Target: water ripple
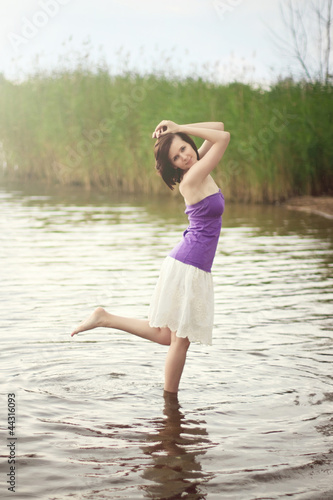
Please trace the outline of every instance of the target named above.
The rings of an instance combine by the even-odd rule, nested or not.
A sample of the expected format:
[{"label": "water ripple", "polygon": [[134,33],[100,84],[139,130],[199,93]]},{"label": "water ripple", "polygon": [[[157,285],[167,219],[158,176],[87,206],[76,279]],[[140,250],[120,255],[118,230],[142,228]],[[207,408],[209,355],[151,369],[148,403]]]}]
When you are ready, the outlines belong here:
[{"label": "water ripple", "polygon": [[[186,224],[182,204],[178,199],[170,200],[131,198],[110,200],[96,196],[81,201],[77,192],[41,194],[3,188],[0,193],[2,219],[1,236],[1,364],[4,375],[1,385],[1,393],[5,401],[9,392],[15,392],[17,400],[17,437],[18,498],[49,499],[118,499],[168,498],[248,500],[292,498],[298,500],[320,500],[333,498],[332,481],[333,390],[332,383],[333,276],[332,229],[330,221],[312,215],[289,212],[280,207],[251,207],[227,205],[222,233],[213,269],[215,288],[215,322],[213,347],[191,345],[181,387],[180,402],[162,398],[163,368],[166,349],[116,331],[98,330],[70,339],[70,329],[96,305],[118,310],[120,314],[146,317],[150,297],[164,256],[178,240]],[[1,460],[1,492],[6,491],[7,460]],[[7,433],[6,416],[2,405],[1,429]]]}]

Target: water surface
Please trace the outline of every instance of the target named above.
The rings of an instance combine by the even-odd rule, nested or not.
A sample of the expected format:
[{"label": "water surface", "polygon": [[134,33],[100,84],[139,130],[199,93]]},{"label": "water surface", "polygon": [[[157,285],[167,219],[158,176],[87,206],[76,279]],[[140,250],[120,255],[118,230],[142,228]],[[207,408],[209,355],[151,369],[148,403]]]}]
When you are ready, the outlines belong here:
[{"label": "water surface", "polygon": [[317,216],[288,211],[282,207],[226,205],[222,232],[213,269],[216,308],[213,347],[191,345],[177,401],[163,398],[163,366],[167,348],[112,330],[99,329],[70,339],[70,330],[99,304],[120,314],[146,318],[149,301],[163,259],[186,227],[183,202],[178,199],[82,193],[78,190],[44,190],[27,186],[0,188],[1,230],[1,432],[7,441],[7,393],[16,393],[16,494],[7,491],[8,451],[1,447],[1,497],[44,499],[175,499],[240,500],[271,499],[320,500],[333,498],[332,449],[333,419],[332,357],[333,241],[332,221]]}]

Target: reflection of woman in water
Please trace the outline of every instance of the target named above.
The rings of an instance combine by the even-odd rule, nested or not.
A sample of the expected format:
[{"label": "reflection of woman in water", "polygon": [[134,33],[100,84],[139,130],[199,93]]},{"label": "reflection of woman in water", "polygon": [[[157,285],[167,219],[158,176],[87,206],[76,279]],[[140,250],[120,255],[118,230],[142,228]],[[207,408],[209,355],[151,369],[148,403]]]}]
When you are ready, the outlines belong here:
[{"label": "reflection of woman in water", "polygon": [[[200,123],[188,125],[178,125],[171,121],[162,121],[156,128],[152,136],[157,139],[155,146],[156,169],[170,188],[179,183],[179,190],[184,199],[190,224],[179,243],[165,259],[151,302],[148,320],[122,317],[111,314],[99,307],[72,332],[72,336],[80,332],[98,327],[106,327],[122,330],[151,341],[169,346],[165,366],[165,391],[174,393],[178,391],[179,384],[190,342],[211,344],[213,321],[213,288],[211,269],[221,228],[221,218],[224,208],[224,197],[210,174],[221,159],[229,143],[230,133],[224,132],[223,123]],[[188,134],[205,139],[199,150]]]},{"label": "reflection of woman in water", "polygon": [[164,397],[165,404],[164,409],[164,417],[150,421],[149,424],[154,426],[154,432],[145,436],[145,443],[142,449],[145,454],[151,456],[152,462],[145,468],[142,477],[150,482],[141,486],[148,498],[171,498],[176,499],[190,496],[197,500],[207,498],[203,491],[203,486],[214,476],[203,470],[199,458],[204,455],[210,447],[214,446],[210,440],[203,421],[186,418],[181,411],[177,395],[165,392]]}]

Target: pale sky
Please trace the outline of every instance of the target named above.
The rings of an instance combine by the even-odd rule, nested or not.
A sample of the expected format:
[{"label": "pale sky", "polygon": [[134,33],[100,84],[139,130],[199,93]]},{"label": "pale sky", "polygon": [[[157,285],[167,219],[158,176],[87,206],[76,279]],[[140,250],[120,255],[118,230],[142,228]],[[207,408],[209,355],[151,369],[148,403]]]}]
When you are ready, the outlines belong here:
[{"label": "pale sky", "polygon": [[[36,68],[35,56],[40,55],[40,66],[52,68],[59,64],[59,57],[64,64],[64,56],[69,47],[83,54],[87,51],[83,44],[89,40],[91,60],[96,61],[102,56],[113,69],[118,70],[125,54],[129,54],[129,67],[151,71],[162,69],[184,76],[195,73],[205,77],[213,72],[218,81],[229,81],[236,78],[246,81],[269,81],[278,74],[287,72],[287,61],[279,55],[269,34],[267,24],[281,34],[284,28],[279,14],[279,0],[164,0],[33,0],[0,0],[0,41],[1,47],[0,70],[7,78],[21,77]],[[122,48],[121,56],[117,55]]]}]

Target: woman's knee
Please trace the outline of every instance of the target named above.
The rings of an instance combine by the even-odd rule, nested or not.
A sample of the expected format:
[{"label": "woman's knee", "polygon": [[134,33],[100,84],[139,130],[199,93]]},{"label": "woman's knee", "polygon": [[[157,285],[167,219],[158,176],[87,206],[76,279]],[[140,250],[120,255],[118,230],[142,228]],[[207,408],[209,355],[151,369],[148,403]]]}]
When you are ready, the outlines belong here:
[{"label": "woman's knee", "polygon": [[160,337],[159,335],[160,344],[165,345],[170,345],[171,343],[171,332],[169,328],[167,327],[163,328],[160,328]]},{"label": "woman's knee", "polygon": [[190,342],[187,337],[183,338],[184,337],[177,337],[176,332],[171,332],[171,342],[176,344],[177,346],[178,347],[187,351],[190,345]]}]

